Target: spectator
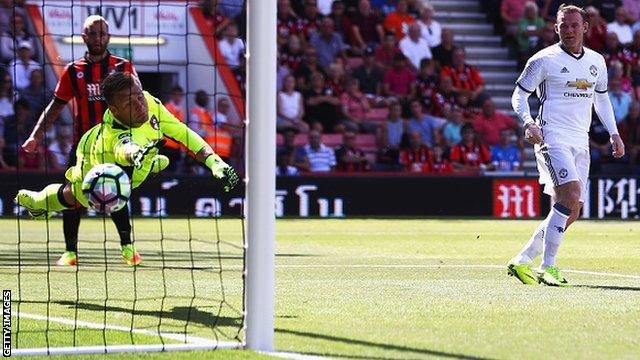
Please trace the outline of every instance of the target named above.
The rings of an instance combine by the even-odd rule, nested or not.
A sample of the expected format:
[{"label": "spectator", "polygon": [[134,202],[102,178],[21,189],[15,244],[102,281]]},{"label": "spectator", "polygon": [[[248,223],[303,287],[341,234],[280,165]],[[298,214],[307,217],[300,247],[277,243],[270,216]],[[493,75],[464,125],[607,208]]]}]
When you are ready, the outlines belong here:
[{"label": "spectator", "polygon": [[9,64],[9,71],[12,76],[14,89],[19,91],[24,89],[29,86],[30,77],[32,70],[41,69],[40,65],[31,59],[32,47],[28,41],[22,41],[18,47],[18,57]]},{"label": "spectator", "polygon": [[413,88],[415,85],[415,75],[406,64],[406,60],[403,54],[396,54],[394,58],[394,65],[385,72],[383,79],[383,94],[386,96],[394,96],[404,101],[414,92]]},{"label": "spectator", "polygon": [[622,91],[620,79],[616,78],[611,78],[609,82],[609,97],[611,101],[615,117],[617,123],[621,123],[625,119],[628,114],[630,106],[633,100],[631,96],[627,93]]},{"label": "spectator", "polygon": [[308,47],[305,51],[303,62],[295,71],[294,74],[296,78],[297,84],[298,89],[307,89],[310,87],[312,74],[317,73],[326,74],[325,70],[320,65],[318,61],[318,57],[317,52],[314,47]]},{"label": "spectator", "polygon": [[420,68],[420,63],[422,59],[432,59],[432,54],[429,45],[425,39],[421,37],[421,33],[420,26],[416,23],[409,25],[408,34],[400,41],[399,46],[401,51],[409,61],[410,66],[416,71]]},{"label": "spectator", "polygon": [[437,118],[424,113],[422,105],[420,101],[416,99],[411,101],[410,107],[411,117],[407,124],[407,131],[411,133],[416,132],[419,134],[423,145],[430,146],[434,143],[440,143],[440,129],[446,122],[446,120],[441,118]]},{"label": "spectator", "polygon": [[591,161],[591,173],[596,174],[601,173],[601,164],[608,163],[614,160],[613,156],[611,154],[611,148],[610,137],[606,129],[602,124],[599,118],[595,117],[592,122],[589,133],[589,141]]},{"label": "spectator", "polygon": [[[180,121],[185,123],[185,108],[183,103],[184,93],[183,89],[178,84],[172,87],[169,99],[164,105],[170,113]],[[174,140],[168,137],[164,137],[165,143],[164,147],[161,149],[161,153],[169,158],[170,162],[167,168],[167,171],[175,172],[178,169],[182,162],[182,156],[181,145]]]},{"label": "spectator", "polygon": [[401,52],[397,45],[395,37],[392,32],[385,34],[383,43],[375,51],[375,60],[385,71],[393,66],[393,62],[397,54],[400,54]]},{"label": "spectator", "polygon": [[[316,33],[321,32],[322,25],[322,21],[327,18],[322,18],[318,8],[316,0],[305,0],[304,4],[301,18],[300,18],[298,27],[307,39],[311,39]],[[334,25],[332,20],[332,22],[332,32]]]},{"label": "spectator", "polygon": [[302,35],[299,31],[298,24],[298,20],[296,15],[291,6],[290,0],[278,0],[277,19],[277,44],[279,48],[283,46],[292,35]]},{"label": "spectator", "polygon": [[20,146],[28,137],[33,124],[28,121],[32,118],[29,104],[24,100],[18,99],[14,104],[14,115],[4,118],[4,138],[5,142],[4,153],[4,159],[7,164],[12,167],[20,166],[21,170],[26,166],[32,170],[44,169],[44,147],[41,147],[34,156],[28,157],[26,153],[22,154],[22,149]]},{"label": "spectator", "polygon": [[586,7],[587,18],[589,25],[587,32],[584,37],[584,44],[589,48],[597,52],[601,52],[604,48],[605,39],[607,32],[607,23],[602,18],[599,13],[598,9],[593,6]]},{"label": "spectator", "polygon": [[296,137],[297,133],[297,129],[293,128],[287,128],[283,130],[283,141],[282,145],[277,145],[277,154],[284,152],[289,153],[289,165],[292,165],[299,169],[304,168],[305,164],[305,157],[304,148],[295,144]]},{"label": "spectator", "polygon": [[598,9],[603,19],[607,22],[613,22],[615,18],[615,13],[617,8],[619,8],[622,4],[622,0],[600,0],[598,1],[593,1],[593,3]]},{"label": "spectator", "polygon": [[283,90],[278,93],[277,104],[277,113],[278,111],[277,126],[278,132],[280,132],[286,128],[295,128],[299,132],[305,133],[308,132],[309,128],[308,124],[303,121],[304,114],[305,114],[302,94],[295,90],[295,79],[291,74],[285,78]]},{"label": "spectator", "polygon": [[14,115],[13,94],[12,80],[9,74],[0,74],[0,118],[5,118]]},{"label": "spectator", "polygon": [[432,49],[433,58],[436,60],[441,67],[448,66],[452,64],[453,52],[455,48],[454,43],[454,37],[453,30],[449,28],[442,28],[441,43]]},{"label": "spectator", "polygon": [[218,42],[218,48],[226,63],[232,70],[234,70],[242,66],[244,62],[244,56],[245,46],[243,40],[238,37],[238,26],[234,23],[229,24],[224,32],[224,36]]},{"label": "spectator", "polygon": [[291,35],[288,40],[287,44],[281,49],[280,54],[280,58],[281,62],[287,66],[291,71],[296,71],[302,62],[303,62],[304,56],[302,45],[299,36],[295,35]]},{"label": "spectator", "polygon": [[474,128],[471,124],[466,124],[461,128],[462,141],[451,149],[451,159],[453,167],[457,171],[478,171],[486,169],[490,165],[491,159],[489,150],[484,144],[477,140]]},{"label": "spectator", "polygon": [[354,13],[350,18],[349,21],[351,25],[350,37],[352,46],[352,49],[362,52],[369,48],[374,48],[379,44],[383,42],[384,36],[384,29],[382,25],[382,18],[373,12],[371,5],[369,0],[358,0],[358,12]]},{"label": "spectator", "polygon": [[460,94],[456,92],[453,86],[453,80],[448,76],[443,76],[445,77],[440,77],[439,82],[438,90],[434,94],[432,100],[432,107],[429,112],[435,116],[440,117],[447,117],[446,112],[454,106],[458,97]]},{"label": "spectator", "polygon": [[425,39],[430,47],[432,48],[436,47],[440,45],[442,41],[442,28],[439,22],[433,19],[435,11],[432,5],[428,3],[422,9],[420,13],[420,17],[417,22],[420,27],[421,33],[421,37]]},{"label": "spectator", "polygon": [[617,35],[618,39],[623,46],[625,46],[631,43],[633,39],[632,33],[631,26],[627,24],[627,13],[625,7],[618,7],[615,11],[615,20],[607,25],[607,33],[614,33]]},{"label": "spectator", "polygon": [[376,129],[376,125],[367,122],[367,114],[370,109],[370,105],[366,96],[360,91],[358,79],[350,78],[347,80],[346,91],[341,95],[340,100],[345,118],[345,128],[353,132],[373,133]]},{"label": "spectator", "polygon": [[423,140],[419,131],[409,131],[409,146],[400,150],[399,157],[399,163],[404,166],[405,170],[414,173],[430,173],[430,165],[432,161],[431,157],[431,153],[428,147],[425,145]]},{"label": "spectator", "polygon": [[322,16],[327,16],[331,14],[332,10],[332,6],[335,1],[340,1],[338,0],[318,0],[317,3],[318,10]]},{"label": "spectator", "polygon": [[500,133],[503,129],[513,129],[514,131],[518,131],[519,127],[517,122],[512,117],[496,110],[494,101],[489,97],[484,100],[481,113],[474,119],[473,124],[474,129],[480,140],[484,143],[490,146],[495,146],[499,144],[501,140]]},{"label": "spectator", "polygon": [[628,49],[627,56],[627,61],[629,72],[634,90],[633,91],[633,97],[637,99],[640,98],[640,31],[636,31],[634,34],[634,39],[631,45]]},{"label": "spectator", "polygon": [[640,102],[634,101],[629,108],[629,112],[623,122],[619,124],[619,132],[625,144],[629,157],[629,164],[633,167],[640,165]]},{"label": "spectator", "polygon": [[342,132],[344,128],[339,110],[340,102],[339,98],[335,95],[331,89],[325,86],[325,82],[324,75],[315,72],[312,76],[310,89],[303,92],[305,103],[305,120],[309,125],[311,129],[315,129],[316,131],[325,130],[329,132]]},{"label": "spectator", "polygon": [[431,59],[423,59],[420,64],[420,68],[416,80],[415,91],[412,97],[420,100],[424,109],[428,110],[432,109],[432,103],[434,94],[437,92],[438,82],[438,77],[435,68],[435,62]]},{"label": "spectator", "polygon": [[618,61],[613,63],[609,69],[609,77],[611,82],[611,79],[616,79],[620,80],[620,87],[623,92],[628,94],[633,97],[634,95],[634,91],[631,79],[628,75],[631,71],[631,64],[629,63],[630,57],[629,58],[630,52],[625,49],[624,52],[625,60],[624,64]]},{"label": "spectator", "polygon": [[614,33],[607,33],[605,39],[604,50],[602,54],[608,67],[612,67],[614,63],[618,62],[622,63],[626,61],[626,57],[624,48],[619,43],[617,35]]},{"label": "spectator", "polygon": [[381,95],[381,87],[383,76],[383,71],[375,62],[373,49],[368,47],[365,51],[362,65],[358,66],[353,72],[352,76],[359,81],[360,87],[364,94],[369,97],[376,97]]},{"label": "spectator", "polygon": [[28,30],[25,24],[23,15],[17,11],[12,17],[13,21],[9,26],[6,32],[2,34],[2,38],[0,41],[0,51],[2,62],[10,62],[19,57],[19,46],[24,43],[27,43],[31,51],[29,57],[36,58],[36,39]]},{"label": "spectator", "polygon": [[183,103],[184,93],[183,89],[178,84],[172,87],[170,96],[168,101],[164,105],[170,113],[176,117],[176,118],[182,122],[184,122],[185,118],[185,108]]},{"label": "spectator", "polygon": [[48,147],[47,158],[47,167],[49,171],[56,172],[62,172],[66,170],[69,162],[70,153],[73,151],[72,140],[73,134],[70,127],[58,127],[57,129],[55,138]]},{"label": "spectator", "polygon": [[29,86],[19,91],[19,98],[26,100],[29,104],[30,108],[34,114],[42,112],[46,106],[48,100],[52,98],[53,95],[51,91],[47,89],[44,83],[43,73],[41,69],[34,69],[31,73],[29,79]]},{"label": "spectator", "polygon": [[345,71],[343,66],[339,63],[332,63],[328,69],[328,76],[326,82],[326,86],[331,89],[335,96],[340,97],[345,90],[344,84],[345,80]]},{"label": "spectator", "polygon": [[349,34],[351,26],[349,20],[345,14],[346,8],[344,1],[340,0],[335,0],[331,5],[331,12],[329,16],[333,21],[336,33],[340,35],[342,39],[346,42],[349,38]]},{"label": "spectator", "polygon": [[529,2],[525,4],[524,15],[518,23],[517,37],[519,48],[520,57],[526,56],[528,59],[530,52],[530,50],[535,47],[538,42],[545,24],[542,18],[538,14],[538,6],[533,2]]},{"label": "spectator", "polygon": [[291,158],[291,153],[285,152],[277,152],[277,164],[275,172],[276,172],[276,176],[294,176],[298,175],[298,169],[290,164]]},{"label": "spectator", "polygon": [[448,174],[453,172],[453,168],[450,161],[445,155],[445,149],[442,145],[438,144],[434,144],[432,148],[432,153],[431,162],[429,168],[429,172],[431,173]]},{"label": "spectator", "polygon": [[635,0],[623,0],[623,6],[627,11],[628,20],[631,22],[635,22],[639,20],[640,20],[640,2],[639,2]]},{"label": "spectator", "polygon": [[[276,90],[278,91],[282,90],[284,79],[287,76],[293,73],[286,64],[285,65],[281,59],[280,53],[277,54],[278,62],[276,78]],[[297,81],[299,79],[296,79],[296,83]]]},{"label": "spectator", "polygon": [[408,4],[407,0],[398,0],[396,4],[396,10],[388,14],[384,20],[383,25],[386,31],[390,32],[394,34],[397,41],[401,40],[406,34],[409,25],[415,22],[415,18],[408,12]]},{"label": "spectator", "polygon": [[229,17],[225,16],[223,11],[219,11],[218,6],[218,0],[200,0],[199,6],[205,18],[206,24],[211,31],[215,37],[220,37],[224,32],[226,28],[232,21]]},{"label": "spectator", "polygon": [[466,63],[466,53],[464,48],[459,47],[454,50],[451,65],[443,67],[440,77],[452,77],[454,89],[458,92],[465,92],[472,102],[475,102],[480,94],[484,91],[484,80],[475,66],[472,66]]},{"label": "spectator", "polygon": [[449,111],[449,115],[447,123],[443,126],[442,131],[442,137],[446,146],[451,147],[458,144],[462,140],[461,131],[462,127],[464,124],[464,118],[462,109],[456,106],[455,106]]},{"label": "spectator", "polygon": [[227,161],[231,155],[232,141],[233,143],[232,134],[227,127],[229,125],[226,114],[230,106],[228,99],[224,98],[219,99],[216,107],[215,118],[212,114],[209,108],[209,95],[203,90],[197,90],[195,100],[195,106],[191,109],[189,121],[189,126],[205,140],[214,150],[220,156]]},{"label": "spectator", "polygon": [[13,18],[15,13],[22,15],[23,19],[27,15],[23,7],[18,5],[15,0],[14,1],[8,0],[2,0],[0,3],[0,35],[8,31],[10,27]]},{"label": "spectator", "polygon": [[308,135],[309,143],[304,148],[307,167],[306,170],[310,172],[329,172],[333,170],[336,165],[336,158],[333,149],[324,145],[321,141],[321,133],[316,130],[311,130]]},{"label": "spectator", "polygon": [[[554,23],[551,22],[547,22],[541,31],[541,36],[538,40],[537,44],[530,50],[529,55],[530,56],[547,47],[557,43],[557,36],[554,27]],[[521,58],[521,62],[520,67],[523,67],[525,64],[525,60],[529,60]]]},{"label": "spectator", "polygon": [[512,41],[516,39],[516,35],[518,30],[518,25],[519,21],[523,18],[525,10],[525,5],[529,0],[524,1],[522,0],[502,0],[500,10],[501,17],[504,25],[505,33],[505,37],[508,41]]},{"label": "spectator", "polygon": [[500,143],[497,145],[492,147],[491,152],[491,159],[494,169],[500,171],[516,171],[521,169],[521,151],[516,146],[512,144],[512,140],[515,135],[513,130],[509,128],[505,128],[500,131]]},{"label": "spectator", "polygon": [[370,169],[369,163],[363,151],[356,146],[356,133],[352,131],[345,131],[343,134],[343,144],[336,149],[335,154],[337,161],[337,170],[340,172],[357,172],[366,171]]},{"label": "spectator", "polygon": [[403,137],[407,127],[405,121],[401,118],[402,108],[399,102],[394,100],[389,102],[389,113],[387,119],[378,129],[378,144],[380,152],[379,162],[390,165],[397,164],[399,152]]},{"label": "spectator", "polygon": [[331,64],[335,62],[339,58],[344,60],[345,56],[344,51],[346,47],[340,35],[334,31],[334,24],[332,19],[327,17],[321,20],[319,31],[311,36],[310,43],[317,51],[319,64],[326,69]]}]

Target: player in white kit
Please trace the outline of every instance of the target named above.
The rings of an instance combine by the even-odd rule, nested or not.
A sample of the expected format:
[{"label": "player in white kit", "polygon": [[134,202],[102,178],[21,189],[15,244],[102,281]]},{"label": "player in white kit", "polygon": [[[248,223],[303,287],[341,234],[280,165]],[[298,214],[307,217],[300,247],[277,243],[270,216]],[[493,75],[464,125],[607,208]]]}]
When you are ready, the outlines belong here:
[{"label": "player in white kit", "polygon": [[[566,228],[578,218],[585,197],[590,161],[588,132],[591,123],[592,107],[595,106],[596,113],[609,133],[613,155],[621,158],[624,154],[624,145],[617,130],[612,107],[607,92],[607,68],[603,57],[598,53],[583,46],[583,37],[589,25],[585,20],[586,13],[580,7],[563,5],[558,10],[555,28],[561,42],[543,49],[530,58],[518,80],[512,98],[512,106],[524,123],[525,139],[534,145],[541,184],[544,184],[544,192],[552,196],[554,204],[549,214],[536,230],[527,244],[508,264],[508,273],[527,285],[541,283],[553,286],[565,286],[569,285],[556,265],[556,256]],[[528,98],[536,90],[541,104],[535,121],[530,114]],[[543,259],[537,274],[532,271],[531,262],[542,253]]]}]

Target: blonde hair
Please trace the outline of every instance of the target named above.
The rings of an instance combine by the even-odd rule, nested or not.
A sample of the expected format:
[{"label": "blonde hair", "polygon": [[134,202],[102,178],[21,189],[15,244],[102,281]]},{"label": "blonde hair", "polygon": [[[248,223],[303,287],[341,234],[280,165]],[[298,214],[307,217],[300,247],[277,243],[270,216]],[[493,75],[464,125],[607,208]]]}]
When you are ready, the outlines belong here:
[{"label": "blonde hair", "polygon": [[105,18],[99,15],[91,15],[85,19],[83,26],[83,33],[86,33],[90,27],[94,24],[99,22],[103,22],[107,27],[108,30],[109,25]]},{"label": "blonde hair", "polygon": [[556,22],[559,22],[560,18],[569,13],[578,13],[580,14],[583,21],[586,21],[587,17],[586,11],[583,9],[577,6],[573,5],[567,5],[563,3],[558,9],[556,18]]}]

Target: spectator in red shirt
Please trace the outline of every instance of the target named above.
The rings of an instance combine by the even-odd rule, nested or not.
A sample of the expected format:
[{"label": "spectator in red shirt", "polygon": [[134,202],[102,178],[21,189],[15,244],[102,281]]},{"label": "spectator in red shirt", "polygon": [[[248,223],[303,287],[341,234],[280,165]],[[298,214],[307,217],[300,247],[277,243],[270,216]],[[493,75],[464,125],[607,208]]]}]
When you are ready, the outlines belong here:
[{"label": "spectator in red shirt", "polygon": [[491,159],[490,152],[486,145],[483,144],[477,140],[475,130],[471,124],[466,124],[461,128],[462,141],[451,149],[451,159],[453,167],[456,171],[478,171],[486,169],[490,165]]},{"label": "spectator in red shirt", "polygon": [[316,0],[306,0],[304,3],[303,15],[299,21],[298,27],[307,40],[309,40],[313,34],[320,30],[322,18],[318,8]]},{"label": "spectator in red shirt", "polygon": [[420,132],[414,131],[409,133],[409,147],[400,150],[399,163],[404,166],[406,171],[417,173],[430,173],[431,153],[428,147],[423,144],[422,138]]},{"label": "spectator in red shirt", "polygon": [[437,92],[438,82],[438,76],[435,69],[435,62],[431,59],[422,59],[419,72],[416,79],[416,83],[412,97],[421,101],[423,108],[427,110],[432,108],[433,95]]},{"label": "spectator in red shirt", "polygon": [[384,30],[381,17],[374,13],[369,0],[360,0],[358,3],[358,11],[353,14],[349,19],[350,27],[349,35],[350,41],[353,46],[352,49],[355,49],[363,53],[367,47],[374,47],[378,44],[383,42],[384,36]]},{"label": "spectator in red shirt", "polygon": [[395,96],[405,101],[413,92],[413,88],[415,85],[415,76],[406,63],[406,58],[401,54],[396,54],[394,57],[393,67],[387,70],[384,75],[383,82],[383,93],[387,96]]},{"label": "spectator in red shirt", "polygon": [[500,142],[500,132],[504,129],[510,128],[519,134],[519,127],[517,122],[511,117],[501,112],[497,111],[494,101],[490,98],[484,100],[481,113],[473,120],[473,126],[480,140],[484,143],[490,146],[497,146]]},{"label": "spectator in red shirt", "polygon": [[303,62],[304,55],[303,51],[302,44],[298,35],[291,35],[288,40],[287,44],[281,49],[280,54],[280,59],[281,63],[285,65],[292,71],[296,71],[301,63]]},{"label": "spectator in red shirt", "polygon": [[388,14],[383,23],[385,30],[394,33],[397,41],[401,40],[405,36],[407,32],[408,26],[416,21],[414,17],[408,12],[408,5],[407,0],[398,0],[396,4],[396,10]]},{"label": "spectator in red shirt", "polygon": [[395,56],[401,52],[397,44],[395,37],[392,33],[387,33],[384,37],[382,45],[375,49],[375,60],[384,70],[388,69],[392,67]]},{"label": "spectator in red shirt", "polygon": [[368,171],[370,166],[363,151],[356,147],[356,133],[352,131],[345,131],[343,135],[343,144],[336,149],[335,154],[337,161],[337,165],[336,169],[340,172],[349,172]]},{"label": "spectator in red shirt", "polygon": [[452,60],[451,66],[445,66],[441,71],[441,77],[447,76],[452,78],[454,87],[457,92],[466,92],[472,102],[476,100],[479,94],[484,91],[484,80],[475,66],[468,65],[466,62],[466,53],[464,48],[459,47],[454,50]]},{"label": "spectator in red shirt", "polygon": [[223,15],[221,11],[218,11],[217,1],[213,0],[204,0],[200,2],[200,7],[204,16],[207,26],[213,33],[216,37],[221,36],[226,28],[233,20]]},{"label": "spectator in red shirt", "polygon": [[376,125],[366,122],[367,114],[370,109],[370,105],[368,99],[359,89],[359,81],[353,77],[346,80],[346,90],[340,97],[345,118],[345,126],[350,130],[357,132],[365,132],[369,133],[376,131]]},{"label": "spectator in red shirt", "polygon": [[434,144],[432,148],[432,154],[431,161],[429,169],[430,173],[448,174],[453,172],[453,168],[450,161],[445,155],[445,150],[443,146],[439,144]]},{"label": "spectator in red shirt", "polygon": [[453,86],[453,80],[447,76],[443,76],[445,77],[440,77],[438,89],[433,95],[432,97],[430,113],[435,116],[440,117],[447,117],[447,110],[454,106],[456,104],[456,100],[459,94],[455,90]]},{"label": "spectator in red shirt", "polygon": [[585,46],[597,52],[601,52],[604,48],[605,39],[607,32],[607,24],[600,16],[598,9],[592,6],[586,7],[587,17],[589,24],[587,32],[584,36],[584,42]]},{"label": "spectator in red shirt", "polygon": [[292,35],[299,35],[301,32],[298,26],[298,20],[294,11],[291,6],[290,0],[278,0],[277,19],[277,35],[278,47],[282,47],[287,42],[288,38]]}]

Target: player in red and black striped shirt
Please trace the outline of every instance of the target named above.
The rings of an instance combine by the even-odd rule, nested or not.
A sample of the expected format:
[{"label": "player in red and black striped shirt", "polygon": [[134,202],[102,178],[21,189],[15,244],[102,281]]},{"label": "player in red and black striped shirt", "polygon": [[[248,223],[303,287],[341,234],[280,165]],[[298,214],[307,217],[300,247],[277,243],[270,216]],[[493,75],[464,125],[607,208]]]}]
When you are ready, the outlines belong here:
[{"label": "player in red and black striped shirt", "polygon": [[[75,100],[74,113],[74,149],[70,154],[70,163],[75,164],[75,147],[81,136],[94,125],[101,122],[103,114],[107,108],[106,102],[100,91],[100,82],[112,72],[121,71],[136,74],[134,67],[128,60],[110,54],[107,49],[110,38],[107,21],[102,17],[97,15],[92,15],[85,20],[82,37],[87,47],[87,51],[83,57],[67,65],[56,87],[53,98],[41,115],[30,136],[22,146],[25,151],[29,153],[35,152],[39,141],[46,130],[59,116],[69,101]],[[63,212],[63,224],[66,247],[66,252],[58,261],[58,265],[76,265],[77,244],[80,219],[80,210],[69,210]],[[131,244],[130,235],[131,229],[127,206],[120,211],[110,214],[118,230],[123,245]]]}]

